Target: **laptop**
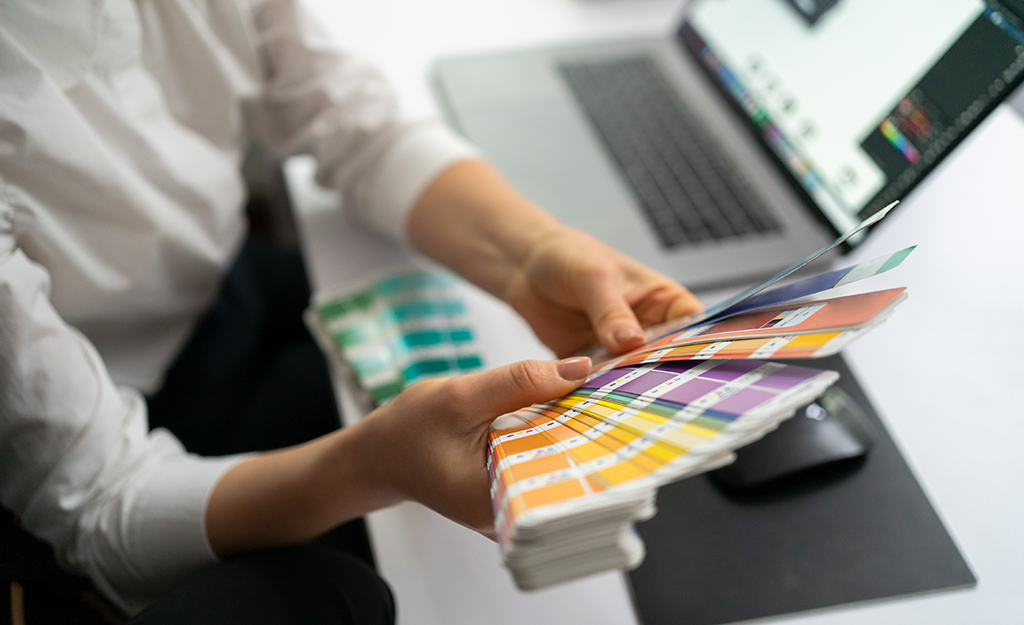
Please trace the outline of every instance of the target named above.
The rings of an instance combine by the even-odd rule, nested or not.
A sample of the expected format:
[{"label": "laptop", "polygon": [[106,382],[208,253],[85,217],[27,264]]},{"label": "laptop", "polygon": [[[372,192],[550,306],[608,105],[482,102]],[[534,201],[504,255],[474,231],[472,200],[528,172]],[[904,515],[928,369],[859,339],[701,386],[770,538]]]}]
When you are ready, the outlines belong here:
[{"label": "laptop", "polygon": [[[557,216],[693,288],[719,286],[768,274],[813,251],[884,206],[907,195],[1024,78],[1024,0],[692,0],[674,34],[654,38],[613,41],[442,59],[433,75],[434,88],[449,121],[479,147],[518,188]],[[863,234],[848,241],[846,251],[863,242]]]}]

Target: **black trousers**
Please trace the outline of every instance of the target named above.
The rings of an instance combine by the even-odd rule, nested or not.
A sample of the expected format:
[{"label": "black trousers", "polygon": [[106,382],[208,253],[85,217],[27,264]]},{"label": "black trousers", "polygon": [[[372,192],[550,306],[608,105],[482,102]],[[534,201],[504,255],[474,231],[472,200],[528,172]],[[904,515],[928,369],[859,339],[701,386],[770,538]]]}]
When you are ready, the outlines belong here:
[{"label": "black trousers", "polygon": [[240,624],[381,624],[394,622],[394,605],[388,587],[367,564],[345,552],[325,546],[315,544],[258,552],[235,558],[205,570],[130,620],[131,625],[197,624],[201,625]]},{"label": "black trousers", "polygon": [[[191,451],[208,456],[268,450],[303,442],[337,429],[340,425],[330,375],[324,358],[300,318],[311,294],[300,254],[250,237],[226,279],[217,300],[167,374],[163,388],[147,399],[151,428],[166,427]],[[134,623],[276,624],[281,623],[394,623],[394,603],[388,586],[376,575],[364,524],[361,519],[344,525],[307,545],[248,554],[209,568],[130,621]]]}]

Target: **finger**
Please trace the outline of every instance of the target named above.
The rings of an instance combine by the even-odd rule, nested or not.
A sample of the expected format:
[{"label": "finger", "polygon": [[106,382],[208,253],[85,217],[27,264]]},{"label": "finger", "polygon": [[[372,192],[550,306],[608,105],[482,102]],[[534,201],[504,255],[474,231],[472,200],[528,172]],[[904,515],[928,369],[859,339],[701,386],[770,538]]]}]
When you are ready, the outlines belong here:
[{"label": "finger", "polygon": [[704,309],[699,300],[686,289],[676,283],[667,281],[652,288],[648,291],[637,294],[631,294],[627,296],[628,301],[632,302],[635,313],[644,327],[658,324],[671,320],[696,314]]},{"label": "finger", "polygon": [[592,361],[586,357],[576,357],[555,361],[526,360],[486,371],[462,376],[451,380],[455,385],[459,403],[471,414],[484,418],[492,418],[536,403],[548,401],[562,396],[577,388],[589,375]]},{"label": "finger", "polygon": [[589,284],[585,296],[585,310],[592,323],[595,334],[603,347],[613,354],[617,354],[641,346],[645,340],[643,330],[631,306],[611,279],[600,277]]},{"label": "finger", "polygon": [[680,291],[676,295],[669,306],[664,320],[668,320],[698,314],[704,310],[703,304],[688,290],[680,286]]}]

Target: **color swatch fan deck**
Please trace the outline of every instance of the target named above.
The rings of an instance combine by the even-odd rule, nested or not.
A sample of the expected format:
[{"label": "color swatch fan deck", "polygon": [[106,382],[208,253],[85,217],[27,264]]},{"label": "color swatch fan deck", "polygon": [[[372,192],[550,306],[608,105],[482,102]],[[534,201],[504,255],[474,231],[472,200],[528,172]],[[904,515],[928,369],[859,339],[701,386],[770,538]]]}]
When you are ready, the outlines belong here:
[{"label": "color swatch fan deck", "polygon": [[888,317],[907,294],[902,288],[815,300],[809,297],[895,268],[912,252],[912,247],[873,260],[778,286],[780,281],[884,215],[889,206],[835,242],[751,290],[709,309],[697,318],[677,321],[650,330],[647,344],[620,357],[599,357],[589,380],[572,393],[551,402],[531,406],[500,417],[491,425],[487,462],[497,534],[503,559],[521,589],[536,589],[606,570],[636,568],[644,559],[644,546],[632,525],[653,515],[658,487],[730,463],[736,449],[757,440],[819,396],[838,379],[838,373],[789,364],[784,359],[828,357]]}]

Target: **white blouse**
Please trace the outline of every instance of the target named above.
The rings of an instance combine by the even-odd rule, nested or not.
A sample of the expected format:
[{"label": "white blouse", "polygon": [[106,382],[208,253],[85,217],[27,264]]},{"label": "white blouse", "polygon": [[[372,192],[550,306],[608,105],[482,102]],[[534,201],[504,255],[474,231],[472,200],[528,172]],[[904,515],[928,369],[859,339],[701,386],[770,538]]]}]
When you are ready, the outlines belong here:
[{"label": "white blouse", "polygon": [[1,0],[0,5],[0,502],[19,516],[25,529],[53,545],[62,565],[85,574],[130,613],[137,610],[199,568],[216,561],[204,533],[204,507],[214,483],[238,458],[205,459],[189,454],[167,431],[148,432],[144,394],[158,389],[164,372],[215,295],[245,236],[244,187],[239,171],[244,148],[254,139],[278,156],[309,152],[319,160],[319,182],[340,190],[347,210],[378,229],[401,239],[407,212],[428,183],[452,162],[473,156],[475,151],[436,120],[402,120],[382,78],[357,58],[333,51],[314,23],[289,0]]}]

